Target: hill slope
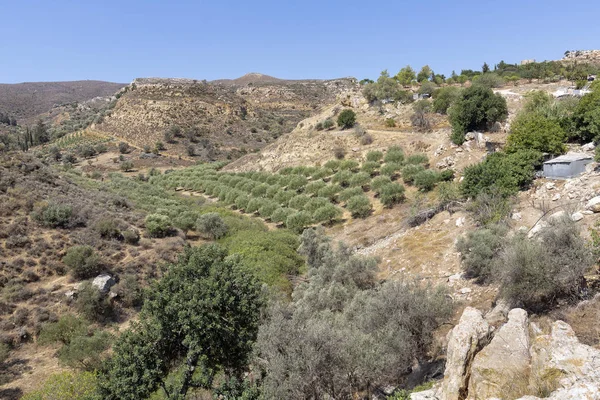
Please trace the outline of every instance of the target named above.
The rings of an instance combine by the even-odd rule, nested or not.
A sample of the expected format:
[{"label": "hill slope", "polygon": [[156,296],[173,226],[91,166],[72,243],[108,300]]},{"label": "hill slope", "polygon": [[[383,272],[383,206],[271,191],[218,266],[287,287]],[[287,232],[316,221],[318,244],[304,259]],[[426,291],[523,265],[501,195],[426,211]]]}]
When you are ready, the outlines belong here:
[{"label": "hill slope", "polygon": [[56,105],[68,103],[85,101],[97,97],[111,96],[126,84],[87,80],[85,81],[53,82],[31,82],[15,84],[0,84],[0,111],[16,117],[20,124],[32,122],[37,116],[50,110]]},{"label": "hill slope", "polygon": [[354,88],[356,81],[350,78],[324,81],[309,80],[303,81],[287,81],[258,74],[250,74],[236,80],[211,82],[182,79],[171,79],[149,78],[137,79],[123,91],[113,110],[96,129],[109,135],[118,137],[138,147],[149,146],[153,147],[157,141],[165,142],[164,133],[169,127],[176,125],[181,128],[181,135],[171,143],[166,143],[166,154],[197,156],[204,160],[215,159],[233,159],[247,152],[259,149],[283,134],[289,132],[302,120],[316,113],[321,106],[333,103],[339,94]]}]

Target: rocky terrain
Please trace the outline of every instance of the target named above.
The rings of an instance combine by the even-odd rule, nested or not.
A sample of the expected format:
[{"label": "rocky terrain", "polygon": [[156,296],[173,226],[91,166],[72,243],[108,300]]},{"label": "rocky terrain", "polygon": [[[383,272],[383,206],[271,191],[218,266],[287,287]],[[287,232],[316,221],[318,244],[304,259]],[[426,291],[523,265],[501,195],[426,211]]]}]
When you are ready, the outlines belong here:
[{"label": "rocky terrain", "polygon": [[595,63],[600,63],[600,50],[573,50],[565,52],[564,56],[562,61],[573,62],[587,62],[597,64]]},{"label": "rocky terrain", "polygon": [[[120,93],[116,106],[103,122],[94,126],[97,130],[126,141],[137,147],[154,146],[159,140],[165,144],[167,154],[189,157],[197,156],[204,160],[235,159],[240,155],[258,150],[282,135],[289,132],[302,120],[318,112],[321,107],[334,102],[338,94],[352,89],[357,85],[354,79],[290,81],[281,80],[258,74],[251,74],[235,80],[210,82],[181,79],[167,79],[151,78],[137,79]],[[165,142],[164,132],[172,126],[178,126],[182,132],[169,143]]]}]

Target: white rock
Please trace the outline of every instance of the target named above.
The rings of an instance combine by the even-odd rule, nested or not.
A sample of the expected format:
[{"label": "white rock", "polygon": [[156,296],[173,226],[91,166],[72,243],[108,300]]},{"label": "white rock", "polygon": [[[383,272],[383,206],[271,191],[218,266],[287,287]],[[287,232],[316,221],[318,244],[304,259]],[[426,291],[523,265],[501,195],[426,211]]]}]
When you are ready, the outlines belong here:
[{"label": "white rock", "polygon": [[455,223],[457,227],[461,227],[464,226],[465,222],[465,217],[463,216],[464,217],[459,217],[456,221]]},{"label": "white rock", "polygon": [[92,285],[96,287],[100,291],[104,293],[107,293],[110,289],[110,288],[116,284],[115,280],[108,274],[102,274],[98,276],[92,281]]},{"label": "white rock", "polygon": [[583,219],[584,217],[583,213],[579,212],[576,212],[571,215],[571,219],[575,222],[577,222]]},{"label": "white rock", "polygon": [[431,389],[427,390],[413,393],[410,394],[410,400],[438,400],[435,389]]},{"label": "white rock", "polygon": [[538,234],[541,230],[545,229],[548,225],[548,223],[544,221],[539,221],[529,232],[527,236],[528,238],[532,238]]},{"label": "white rock", "polygon": [[560,193],[556,193],[551,199],[553,201],[555,201],[560,200],[561,196]]},{"label": "white rock", "polygon": [[65,296],[66,296],[68,300],[72,300],[76,297],[77,293],[77,291],[75,290],[70,290],[65,292]]},{"label": "white rock", "polygon": [[589,200],[586,205],[586,209],[595,213],[600,212],[600,196],[596,196]]},{"label": "white rock", "polygon": [[592,151],[594,150],[596,146],[595,145],[593,142],[591,142],[582,146],[582,151]]},{"label": "white rock", "polygon": [[471,307],[466,307],[462,315],[458,324],[453,328],[448,337],[448,345],[447,349],[445,373],[444,379],[440,393],[439,400],[459,400],[461,394],[467,389],[468,383],[468,376],[465,376],[465,371],[472,361],[478,349],[485,343],[490,332],[490,325],[484,320],[480,311]]},{"label": "white rock", "polygon": [[556,186],[554,182],[548,182],[546,185],[546,189],[548,190],[552,190],[556,188]]},{"label": "white rock", "polygon": [[513,220],[517,220],[517,221],[522,219],[522,214],[518,212],[514,212],[511,217]]},{"label": "white rock", "polygon": [[466,288],[462,288],[458,291],[462,294],[467,294],[472,292],[472,289],[470,288],[464,287]]},{"label": "white rock", "polygon": [[548,219],[556,221],[558,221],[562,219],[567,215],[566,212],[567,211],[561,210],[551,214],[548,218]]}]

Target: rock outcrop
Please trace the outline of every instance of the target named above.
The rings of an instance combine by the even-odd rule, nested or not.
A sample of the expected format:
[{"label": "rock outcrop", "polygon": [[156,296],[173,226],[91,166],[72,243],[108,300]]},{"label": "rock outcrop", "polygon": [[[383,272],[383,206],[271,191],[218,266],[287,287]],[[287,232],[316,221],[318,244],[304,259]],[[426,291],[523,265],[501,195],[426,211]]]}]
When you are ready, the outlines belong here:
[{"label": "rock outcrop", "polygon": [[[467,306],[458,324],[448,336],[447,362],[444,380],[438,388],[419,393],[413,399],[460,400],[484,400],[503,399],[536,400],[546,399],[555,400],[600,400],[600,350],[580,343],[571,327],[563,321],[555,321],[552,325],[550,334],[545,334],[534,324],[530,324],[525,310],[513,308],[508,314],[508,321],[495,331],[478,310]],[[496,311],[488,314],[495,322],[502,318],[503,312]]]}]

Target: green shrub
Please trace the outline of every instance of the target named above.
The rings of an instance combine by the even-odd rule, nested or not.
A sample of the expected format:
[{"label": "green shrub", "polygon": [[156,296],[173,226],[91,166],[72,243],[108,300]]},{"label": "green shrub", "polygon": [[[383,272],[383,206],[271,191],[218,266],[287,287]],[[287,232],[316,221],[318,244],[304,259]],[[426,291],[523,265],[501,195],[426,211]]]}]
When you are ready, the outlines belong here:
[{"label": "green shrub", "polygon": [[485,228],[470,232],[464,237],[459,238],[456,246],[461,255],[462,265],[466,279],[476,279],[478,283],[490,283],[495,279],[500,271],[498,268],[503,266],[498,263],[500,254],[506,243],[506,236],[508,229],[503,225],[495,224]]},{"label": "green shrub", "polygon": [[312,179],[315,180],[325,178],[330,176],[334,173],[333,170],[324,167],[316,170],[312,175]]},{"label": "green shrub", "polygon": [[445,205],[455,201],[459,201],[462,197],[461,194],[460,187],[457,183],[453,182],[440,182],[437,187],[438,194],[438,198],[441,205]]},{"label": "green shrub", "polygon": [[385,126],[391,128],[396,127],[396,123],[394,119],[392,118],[387,118],[385,121]]},{"label": "green shrub", "polygon": [[510,198],[502,195],[501,193],[488,192],[486,191],[478,194],[467,206],[467,210],[471,212],[473,219],[480,225],[484,226],[492,224],[496,224],[505,221],[508,217],[512,208]]},{"label": "green shrub", "polygon": [[79,279],[85,279],[90,278],[96,275],[101,271],[100,260],[92,247],[85,245],[81,246],[74,246],[69,249],[62,260],[69,268],[74,278]]},{"label": "green shrub", "polygon": [[53,343],[69,344],[74,337],[87,335],[89,324],[90,323],[81,318],[71,314],[66,314],[61,316],[58,321],[44,324],[41,329],[38,338],[38,343],[41,345],[45,345]]},{"label": "green shrub", "polygon": [[401,164],[391,162],[383,165],[380,169],[380,174],[383,176],[391,177],[395,176],[402,167]]},{"label": "green shrub", "polygon": [[305,193],[310,194],[317,194],[320,189],[321,189],[328,185],[324,182],[325,181],[320,180],[319,180],[308,183],[305,188]]},{"label": "green shrub", "polygon": [[94,230],[99,233],[102,238],[107,239],[121,239],[121,234],[118,225],[117,221],[111,218],[103,218],[96,221],[94,225]]},{"label": "green shrub", "polygon": [[362,218],[366,217],[370,214],[372,210],[372,206],[370,202],[368,197],[364,195],[355,196],[349,199],[347,203],[346,207],[351,213],[353,217],[358,218]]},{"label": "green shrub", "polygon": [[345,190],[341,191],[338,197],[340,201],[344,201],[345,202],[349,200],[351,198],[355,196],[363,195],[364,194],[363,190],[359,187],[350,187],[352,188],[343,189]]},{"label": "green shrub", "polygon": [[123,239],[127,244],[136,245],[138,244],[140,239],[140,235],[138,231],[134,229],[128,229],[124,231],[123,230],[122,235]]},{"label": "green shrub", "polygon": [[456,87],[449,86],[449,87],[442,88],[434,92],[434,98],[432,106],[432,110],[437,113],[446,114],[451,105],[459,98],[460,94],[460,89]]},{"label": "green shrub", "polygon": [[404,182],[408,184],[412,184],[416,175],[425,170],[425,168],[421,165],[408,165],[403,168],[401,172],[402,176]]},{"label": "green shrub", "polygon": [[61,363],[69,367],[90,371],[95,371],[100,369],[105,358],[102,354],[107,350],[111,343],[112,339],[111,335],[103,331],[95,331],[92,336],[83,335],[74,337],[70,342],[62,347],[58,352],[58,357]]},{"label": "green shrub", "polygon": [[359,186],[361,187],[366,185],[370,182],[371,178],[370,174],[366,172],[359,172],[355,174],[354,174],[349,181],[350,186]]},{"label": "green shrub", "polygon": [[145,226],[149,233],[151,237],[164,237],[170,234],[172,230],[172,226],[170,218],[168,216],[160,214],[149,214],[145,219]]},{"label": "green shrub", "polygon": [[378,193],[381,188],[382,187],[392,182],[389,176],[379,176],[372,179],[370,186],[371,190],[372,190]]},{"label": "green shrub", "polygon": [[335,172],[339,169],[340,165],[340,161],[338,160],[329,160],[324,164],[324,168],[331,170]]},{"label": "green shrub", "polygon": [[340,170],[358,171],[359,164],[357,161],[353,160],[344,160],[340,162],[339,166]]},{"label": "green shrub", "polygon": [[[334,122],[330,118],[327,118],[322,124],[323,128],[327,130],[335,126]],[[338,119],[338,125],[339,123],[339,117]]]},{"label": "green shrub", "polygon": [[413,154],[406,158],[406,164],[421,164],[425,166],[429,165],[429,160],[426,154],[418,153],[417,154]]},{"label": "green shrub", "polygon": [[463,193],[469,197],[475,197],[482,192],[495,192],[505,196],[509,196],[516,193],[521,189],[525,188],[533,181],[535,174],[535,168],[541,164],[542,154],[535,151],[522,150],[509,154],[502,152],[497,152],[490,155],[482,162],[465,168],[463,175],[462,188]]},{"label": "green shrub", "polygon": [[444,169],[446,170],[442,170],[439,175],[440,181],[451,181],[454,179],[455,175],[455,174],[454,170],[450,169]]},{"label": "green shrub", "polygon": [[130,152],[130,146],[125,142],[120,142],[118,145],[119,152],[122,154],[125,154]]},{"label": "green shrub", "polygon": [[368,161],[375,162],[380,162],[383,157],[383,153],[381,151],[377,151],[375,150],[373,151],[369,151],[366,156],[366,160]]},{"label": "green shrub", "polygon": [[337,125],[343,129],[347,129],[352,127],[355,125],[356,121],[356,116],[355,112],[350,109],[344,109],[338,116],[337,121]]},{"label": "green shrub", "polygon": [[436,171],[430,170],[425,170],[417,173],[414,177],[413,184],[418,188],[423,191],[429,191],[433,190],[435,186],[439,181],[440,176]]},{"label": "green shrub", "polygon": [[361,170],[371,176],[375,174],[379,169],[380,167],[380,163],[376,161],[365,161],[361,166]]},{"label": "green shrub", "polygon": [[285,190],[281,190],[275,195],[274,200],[283,206],[287,206],[287,205],[291,199],[295,197],[297,194],[296,192]]},{"label": "green shrub", "polygon": [[310,197],[306,195],[297,195],[290,200],[288,204],[288,207],[293,208],[298,210],[302,210],[304,206],[310,199]]},{"label": "green shrub", "polygon": [[506,100],[499,94],[494,94],[492,89],[478,85],[473,85],[462,92],[460,96],[449,110],[449,114],[452,127],[452,140],[455,144],[460,145],[464,142],[465,134],[470,131],[477,130],[486,130],[494,123],[500,121],[504,121],[508,115],[508,110]]},{"label": "green shrub", "polygon": [[309,212],[305,211],[300,211],[289,215],[286,220],[285,224],[287,228],[297,233],[301,233],[304,229],[312,223],[312,216]]},{"label": "green shrub", "polygon": [[405,198],[405,187],[397,183],[389,183],[389,184],[382,186],[378,192],[381,203],[386,207],[391,207],[395,204],[402,202]]},{"label": "green shrub", "polygon": [[246,212],[251,214],[256,212],[264,205],[265,201],[264,199],[258,198],[252,198],[248,203],[248,204],[245,210]]},{"label": "green shrub", "polygon": [[77,311],[90,321],[105,322],[114,316],[114,310],[109,298],[89,282],[84,282],[79,289],[75,304]]},{"label": "green shrub", "polygon": [[271,201],[267,200],[263,206],[258,210],[259,214],[262,218],[269,219],[274,211],[278,208],[280,207],[278,203],[274,201]]},{"label": "green shrub", "polygon": [[262,197],[267,194],[266,193],[269,188],[269,185],[268,185],[264,183],[258,185],[252,189],[251,194],[254,197]]},{"label": "green shrub", "polygon": [[294,190],[299,191],[304,188],[308,181],[306,177],[300,175],[296,175],[291,177],[289,182],[287,186],[289,190]]},{"label": "green shrub", "polygon": [[205,238],[215,240],[219,239],[225,236],[228,232],[228,228],[221,216],[218,213],[210,212],[200,216],[196,223],[196,231],[201,234]]},{"label": "green shrub", "polygon": [[343,213],[341,209],[331,204],[328,204],[315,210],[312,217],[315,222],[324,222],[331,223],[341,217]]},{"label": "green shrub", "polygon": [[78,373],[70,372],[62,372],[50,376],[44,383],[41,389],[30,391],[20,399],[25,400],[99,400],[102,398],[98,392],[97,388],[98,386],[96,374],[91,372],[82,372]]},{"label": "green shrub", "polygon": [[397,146],[393,146],[388,149],[385,155],[384,160],[385,163],[393,163],[402,164],[404,161],[404,154],[403,150],[399,147]]},{"label": "green shrub", "polygon": [[298,211],[288,207],[278,207],[271,215],[271,221],[274,223],[285,223],[285,220],[286,222],[288,216]]},{"label": "green shrub", "polygon": [[243,195],[238,196],[235,201],[235,207],[240,210],[245,210],[250,200],[250,197],[247,195],[241,194]]},{"label": "green shrub", "polygon": [[343,187],[345,187],[349,186],[351,178],[353,177],[353,173],[351,171],[347,170],[341,170],[334,175],[332,179],[332,182],[337,183]]},{"label": "green shrub", "polygon": [[311,198],[304,206],[304,210],[312,214],[313,213],[319,208],[325,206],[330,203],[329,199],[321,197],[314,197],[316,198]]},{"label": "green shrub", "polygon": [[332,184],[324,187],[318,191],[317,195],[320,197],[326,198],[333,202],[337,201],[338,194],[342,189],[340,185],[336,184]]},{"label": "green shrub", "polygon": [[7,344],[3,342],[0,342],[0,365],[3,365],[8,358],[10,353],[10,346]]},{"label": "green shrub", "polygon": [[558,154],[563,154],[566,150],[564,143],[567,137],[566,133],[557,120],[550,119],[539,113],[520,113],[511,123],[510,133],[507,139],[507,151],[512,152],[520,150],[536,150],[543,153]]},{"label": "green shrub", "polygon": [[69,227],[73,216],[73,210],[72,205],[55,203],[50,203],[42,206],[33,213],[33,218],[45,227],[56,228],[64,228]]}]

